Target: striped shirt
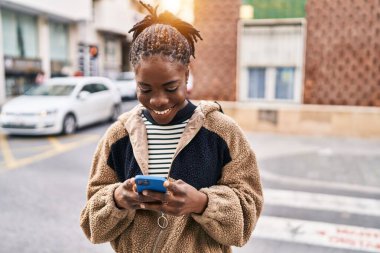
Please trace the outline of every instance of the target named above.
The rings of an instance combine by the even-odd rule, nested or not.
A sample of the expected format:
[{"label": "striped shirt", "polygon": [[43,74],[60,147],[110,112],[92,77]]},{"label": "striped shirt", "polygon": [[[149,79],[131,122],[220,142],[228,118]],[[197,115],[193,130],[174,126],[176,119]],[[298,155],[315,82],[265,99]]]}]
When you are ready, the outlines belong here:
[{"label": "striped shirt", "polygon": [[177,124],[169,125],[159,125],[151,123],[142,113],[142,117],[147,130],[148,146],[148,154],[149,159],[148,163],[149,175],[167,177],[172,160],[180,139],[189,119],[186,120]]}]

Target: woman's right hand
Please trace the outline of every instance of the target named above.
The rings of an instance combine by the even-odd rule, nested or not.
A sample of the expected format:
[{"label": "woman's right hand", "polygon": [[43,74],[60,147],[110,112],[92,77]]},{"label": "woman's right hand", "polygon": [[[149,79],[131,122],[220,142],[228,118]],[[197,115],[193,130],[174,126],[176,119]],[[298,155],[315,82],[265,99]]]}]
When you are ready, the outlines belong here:
[{"label": "woman's right hand", "polygon": [[134,178],[130,178],[125,181],[120,185],[116,189],[114,192],[114,200],[117,207],[121,209],[142,209],[143,205],[143,203],[150,202],[156,202],[157,200],[150,197],[138,193],[136,187],[135,180]]}]

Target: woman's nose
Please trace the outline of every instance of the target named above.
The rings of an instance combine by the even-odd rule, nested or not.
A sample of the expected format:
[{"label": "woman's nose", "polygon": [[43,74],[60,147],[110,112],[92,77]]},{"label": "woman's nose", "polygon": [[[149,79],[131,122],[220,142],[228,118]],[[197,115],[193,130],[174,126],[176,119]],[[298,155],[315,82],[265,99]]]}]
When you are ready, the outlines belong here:
[{"label": "woman's nose", "polygon": [[153,96],[150,100],[150,104],[156,109],[163,109],[161,108],[166,106],[165,105],[169,102],[167,97],[164,95],[160,94],[160,95]]}]

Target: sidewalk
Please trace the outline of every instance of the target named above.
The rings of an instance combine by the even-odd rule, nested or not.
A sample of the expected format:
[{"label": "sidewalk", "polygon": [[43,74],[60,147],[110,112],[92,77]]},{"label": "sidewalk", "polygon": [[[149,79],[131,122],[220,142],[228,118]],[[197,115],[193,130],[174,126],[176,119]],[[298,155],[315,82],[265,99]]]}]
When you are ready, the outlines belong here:
[{"label": "sidewalk", "polygon": [[284,179],[294,179],[303,180],[308,183],[317,182],[333,187],[338,185],[341,190],[360,189],[370,193],[380,194],[380,138],[367,139],[351,138],[284,135],[268,133],[259,133],[245,132],[257,157],[262,175],[264,180],[269,178],[284,181]]},{"label": "sidewalk", "polygon": [[233,252],[238,253],[260,252],[309,253],[335,252],[340,253],[379,252],[377,239],[380,234],[380,210],[380,138],[367,139],[334,137],[326,137],[287,135],[268,133],[246,132],[249,141],[257,157],[263,186],[264,200],[264,208],[251,239],[243,248],[234,248]]}]

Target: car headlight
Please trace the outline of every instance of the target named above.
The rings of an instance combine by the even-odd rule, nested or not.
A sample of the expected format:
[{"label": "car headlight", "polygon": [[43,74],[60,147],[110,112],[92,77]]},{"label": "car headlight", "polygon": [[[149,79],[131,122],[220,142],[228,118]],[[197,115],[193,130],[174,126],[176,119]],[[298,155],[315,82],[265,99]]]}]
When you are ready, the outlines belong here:
[{"label": "car headlight", "polygon": [[45,110],[41,111],[39,115],[42,117],[50,116],[55,114],[59,111],[56,109],[52,109],[54,110]]}]

